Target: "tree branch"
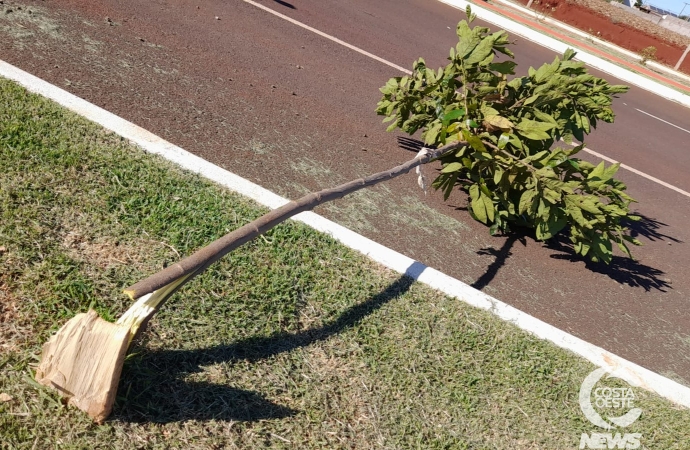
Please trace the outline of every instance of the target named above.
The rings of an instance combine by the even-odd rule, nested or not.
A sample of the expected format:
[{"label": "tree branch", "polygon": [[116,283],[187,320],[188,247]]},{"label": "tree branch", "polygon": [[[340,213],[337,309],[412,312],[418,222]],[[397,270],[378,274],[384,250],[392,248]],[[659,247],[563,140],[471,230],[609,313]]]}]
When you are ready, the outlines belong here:
[{"label": "tree branch", "polygon": [[500,148],[494,144],[490,142],[486,141],[481,141],[486,145],[487,145],[493,149],[513,159],[519,163],[530,169],[535,172],[538,170],[533,166],[527,162],[523,161],[514,155]]},{"label": "tree branch", "polygon": [[129,287],[124,291],[134,300],[160,289],[185,276],[189,275],[184,282],[176,286],[176,290],[229,252],[259,236],[291,217],[302,212],[311,210],[324,203],[339,199],[349,194],[364,188],[369,187],[404,174],[416,167],[439,157],[450,151],[467,144],[466,142],[455,142],[433,150],[429,149],[426,153],[420,152],[415,158],[389,170],[377,173],[370,176],[349,182],[336,187],[309,194],[276,209],[234,231],[227,234],[201,249],[190,256]]}]

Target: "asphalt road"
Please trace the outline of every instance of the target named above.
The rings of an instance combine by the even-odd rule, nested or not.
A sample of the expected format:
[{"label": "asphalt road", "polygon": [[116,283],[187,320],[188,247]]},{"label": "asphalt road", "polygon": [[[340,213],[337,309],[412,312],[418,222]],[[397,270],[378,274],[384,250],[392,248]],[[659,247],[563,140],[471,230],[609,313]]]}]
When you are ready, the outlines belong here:
[{"label": "asphalt road", "polygon": [[[0,58],[119,115],[204,158],[289,198],[385,169],[412,156],[374,113],[380,86],[398,71],[239,0],[221,1],[156,0],[145,2],[54,0],[6,0],[0,11]],[[690,386],[690,278],[684,275],[690,265],[688,221],[690,214],[690,199],[630,172],[620,172],[632,196],[638,199],[637,212],[646,219],[635,229],[645,246],[635,249],[636,262],[617,256],[611,266],[594,265],[575,257],[567,247],[558,243],[546,246],[527,236],[490,237],[486,228],[470,219],[463,194],[457,193],[444,203],[438,195],[420,193],[413,176],[398,180],[319,209],[319,213],[478,288],[522,310],[635,362]],[[435,1],[403,0],[260,0],[262,4],[405,68],[421,55],[432,65],[443,65],[449,48],[456,42],[455,27],[465,14]],[[690,131],[689,110],[635,87],[616,102],[617,123],[599,128],[586,143],[593,149],[690,192],[688,133],[644,114],[639,109]],[[518,38],[515,50],[520,72],[553,59],[554,53]],[[593,71],[615,83],[623,82]]]}]

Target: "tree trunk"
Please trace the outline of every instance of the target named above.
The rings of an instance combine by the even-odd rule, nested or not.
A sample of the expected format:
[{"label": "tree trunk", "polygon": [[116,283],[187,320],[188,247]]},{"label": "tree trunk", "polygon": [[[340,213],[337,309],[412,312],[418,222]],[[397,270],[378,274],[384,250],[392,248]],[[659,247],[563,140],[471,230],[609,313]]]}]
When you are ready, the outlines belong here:
[{"label": "tree trunk", "polygon": [[465,145],[465,142],[455,142],[436,149],[424,149],[413,159],[392,169],[374,174],[365,178],[354,180],[336,187],[309,194],[272,211],[232,232],[227,234],[182,260],[143,280],[129,287],[124,291],[134,300],[138,299],[188,275],[185,281],[176,286],[176,290],[208,267],[229,252],[269,230],[291,217],[302,212],[311,210],[320,205],[341,198],[346,195],[407,173],[414,168],[441,156],[447,152]]}]

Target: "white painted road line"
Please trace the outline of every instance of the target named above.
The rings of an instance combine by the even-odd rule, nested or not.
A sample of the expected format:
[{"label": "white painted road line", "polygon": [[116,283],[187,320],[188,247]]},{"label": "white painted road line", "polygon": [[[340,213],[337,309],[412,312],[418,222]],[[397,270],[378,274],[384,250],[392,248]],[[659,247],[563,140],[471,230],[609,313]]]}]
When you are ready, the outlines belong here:
[{"label": "white painted road line", "polygon": [[653,115],[637,108],[635,108],[637,111],[651,117],[669,125],[674,127],[687,133],[690,133],[690,130],[688,130],[672,123]]},{"label": "white painted road line", "polygon": [[[524,330],[582,357],[632,385],[649,390],[679,405],[690,408],[690,388],[587,342],[500,301],[466,284],[369,239],[312,212],[304,212],[292,218],[317,230],[328,234],[348,247],[360,252],[375,261],[399,273],[404,274],[450,296],[474,306],[488,311]],[[288,203],[287,199],[198,157],[136,125],[24,71],[0,60],[0,75],[15,81],[30,91],[40,94],[131,141],[150,153],[157,154],[187,170],[197,173],[221,185],[250,198],[258,203],[273,209]]]},{"label": "white painted road line", "polygon": [[379,57],[360,48],[343,41],[337,38],[305,24],[251,0],[243,0],[244,2],[252,5],[280,18],[314,33],[359,53],[389,66],[405,73],[410,74],[413,72],[403,67]]},{"label": "white painted road line", "polygon": [[[651,181],[661,185],[689,198],[690,198],[690,193],[670,184],[649,175],[631,167],[621,163],[620,167],[636,174]],[[619,162],[617,161],[598,153],[586,147],[583,150],[588,153],[614,164]]]},{"label": "white painted road line", "polygon": [[[690,193],[670,184],[649,175],[631,167],[621,163],[620,167],[636,174],[640,176],[677,192],[689,198],[690,198]],[[583,151],[608,162],[614,164],[619,163],[619,161],[601,154],[589,148],[585,147]],[[577,145],[580,144],[575,140],[572,141]]]},{"label": "white painted road line", "polygon": [[[247,3],[257,7],[267,12],[305,29],[371,58],[407,74],[411,74],[411,71],[384,59],[334,37],[323,32],[273,10],[263,5],[257,3],[251,0],[242,0]],[[621,163],[620,167],[677,192],[690,198],[690,194],[683,190],[638,170]],[[586,148],[585,151],[604,160],[614,163],[619,162],[594,151]],[[449,0],[440,0],[457,7],[456,2]],[[626,77],[614,74],[624,80]],[[663,121],[664,120],[653,116],[653,117]],[[475,6],[472,5],[474,11]]]}]

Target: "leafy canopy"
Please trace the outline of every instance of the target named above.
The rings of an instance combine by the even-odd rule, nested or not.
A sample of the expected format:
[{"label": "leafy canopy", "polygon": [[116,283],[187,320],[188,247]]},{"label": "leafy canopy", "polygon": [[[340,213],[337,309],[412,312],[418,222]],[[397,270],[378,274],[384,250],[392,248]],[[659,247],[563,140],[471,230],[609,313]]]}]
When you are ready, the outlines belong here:
[{"label": "leafy canopy", "polygon": [[[561,231],[568,232],[576,253],[596,261],[611,262],[613,241],[629,257],[630,253],[627,244],[641,245],[630,234],[624,222],[640,218],[629,213],[629,206],[634,200],[625,193],[626,185],[613,178],[620,165],[591,164],[574,156],[584,148],[584,137],[601,121],[611,123],[615,119],[611,106],[614,95],[627,92],[628,86],[615,85],[589,74],[582,63],[574,61],[575,52],[570,49],[551,63],[542,65],[539,69],[529,68],[528,76],[512,77],[516,63],[507,58],[497,59],[498,54],[513,58],[507,34],[503,31],[492,33],[485,27],[470,28],[468,21],[462,21],[457,25],[458,45],[450,49],[449,64],[435,72],[420,58],[414,63],[412,75],[392,78],[381,89],[383,96],[377,107],[377,113],[386,116],[384,122],[391,121],[388,131],[398,128],[412,135],[419,130],[427,146],[435,147],[457,141],[468,144],[441,157],[442,169],[432,185],[448,198],[456,186],[469,194],[471,216],[489,226],[491,233],[508,232],[512,225],[534,228],[538,240],[548,240]],[[553,147],[561,141],[576,147]],[[471,23],[474,16],[468,8],[467,14]]]}]

